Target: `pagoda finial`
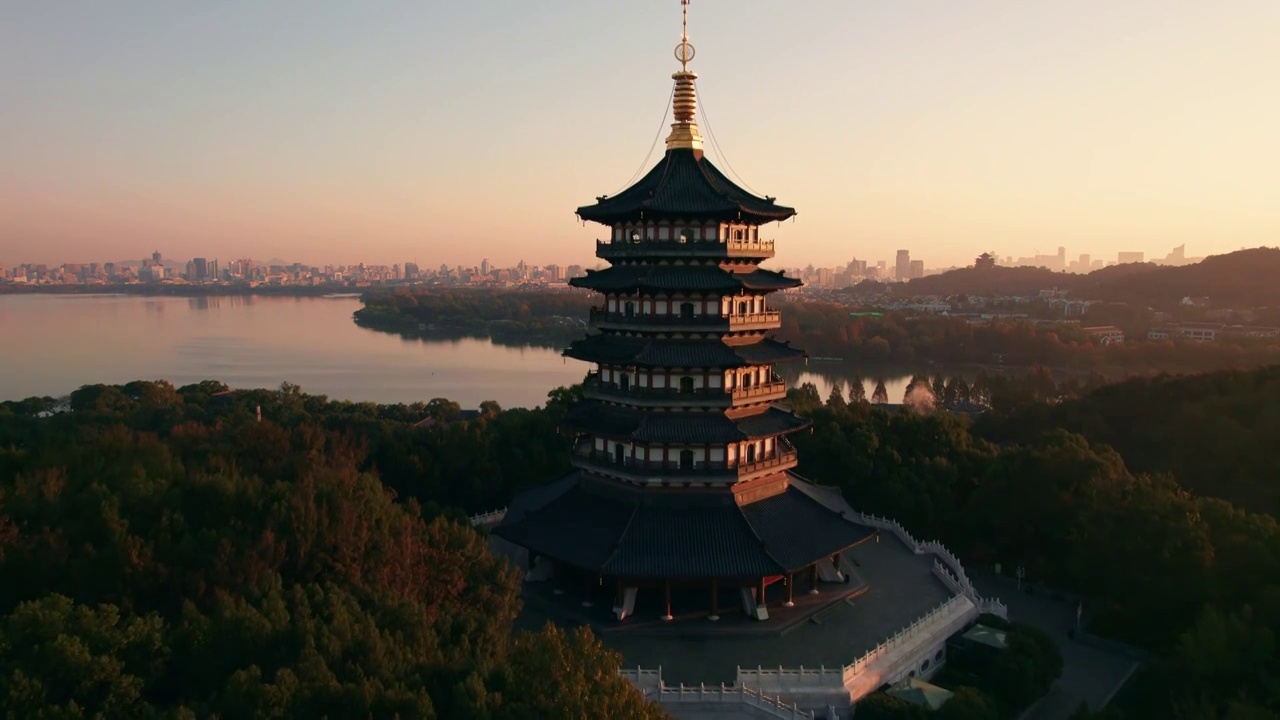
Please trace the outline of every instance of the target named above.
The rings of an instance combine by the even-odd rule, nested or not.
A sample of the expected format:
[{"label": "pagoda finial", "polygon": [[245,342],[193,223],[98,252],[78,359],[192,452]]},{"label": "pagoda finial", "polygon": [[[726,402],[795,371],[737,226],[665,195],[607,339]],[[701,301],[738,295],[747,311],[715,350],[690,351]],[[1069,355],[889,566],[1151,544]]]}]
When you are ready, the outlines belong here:
[{"label": "pagoda finial", "polygon": [[689,63],[694,59],[696,51],[693,45],[689,43],[687,28],[689,0],[681,0],[682,12],[682,32],[681,41],[675,50],[675,58],[681,62],[681,70],[672,75],[675,82],[673,98],[673,114],[676,121],[672,126],[672,131],[665,142],[668,149],[690,149],[700,156],[704,147],[695,120],[697,106],[695,82],[697,75],[688,69]]}]

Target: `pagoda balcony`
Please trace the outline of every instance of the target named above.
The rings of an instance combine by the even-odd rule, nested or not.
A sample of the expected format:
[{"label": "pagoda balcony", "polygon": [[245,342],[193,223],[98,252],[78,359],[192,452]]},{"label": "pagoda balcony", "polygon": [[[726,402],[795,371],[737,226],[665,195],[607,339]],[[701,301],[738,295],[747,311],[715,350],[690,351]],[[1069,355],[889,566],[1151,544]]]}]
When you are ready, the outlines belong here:
[{"label": "pagoda balcony", "polygon": [[596,256],[605,260],[618,259],[679,256],[688,257],[765,259],[774,257],[774,240],[691,240],[687,241],[671,240],[596,240]]},{"label": "pagoda balcony", "polygon": [[683,404],[704,407],[729,407],[734,399],[722,388],[697,388],[686,390],[676,387],[658,388],[630,386],[624,388],[618,383],[603,382],[600,378],[598,372],[590,372],[583,383],[583,393],[586,398],[610,401],[624,401],[628,404],[639,406],[669,406],[673,404]]},{"label": "pagoda balcony", "polygon": [[775,375],[770,382],[760,384],[747,387],[739,387],[731,390],[731,397],[735,406],[739,405],[773,401],[785,399],[788,385]]},{"label": "pagoda balcony", "polygon": [[772,473],[793,468],[798,465],[798,455],[792,444],[780,437],[775,452],[750,462],[707,461],[684,463],[677,461],[641,460],[624,456],[620,461],[606,451],[595,450],[590,440],[578,442],[569,459],[573,467],[631,483],[643,485],[657,485],[673,481],[680,483],[732,484],[766,472]]},{"label": "pagoda balcony", "polygon": [[628,404],[639,406],[669,406],[673,404],[680,404],[703,407],[735,407],[786,399],[787,384],[775,375],[770,382],[751,386],[728,389],[720,387],[707,387],[684,390],[678,387],[655,388],[631,386],[624,388],[618,383],[602,381],[598,372],[590,372],[583,383],[583,393],[586,398],[616,402],[621,400]]},{"label": "pagoda balcony", "polygon": [[672,332],[683,331],[692,332],[773,330],[781,326],[781,311],[769,311],[745,314],[715,315],[627,314],[619,312],[609,312],[602,308],[592,308],[588,318],[595,328],[610,330],[656,329]]}]

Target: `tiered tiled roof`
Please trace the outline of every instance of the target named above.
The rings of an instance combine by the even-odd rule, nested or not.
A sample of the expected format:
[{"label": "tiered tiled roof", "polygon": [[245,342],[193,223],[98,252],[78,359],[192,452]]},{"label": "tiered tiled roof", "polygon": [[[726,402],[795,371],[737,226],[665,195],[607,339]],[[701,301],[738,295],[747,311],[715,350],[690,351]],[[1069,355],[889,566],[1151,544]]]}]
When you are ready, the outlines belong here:
[{"label": "tiered tiled roof", "polygon": [[577,213],[582,219],[610,225],[619,222],[650,220],[710,219],[726,221],[740,221],[760,224],[788,219],[797,213],[793,208],[779,205],[771,198],[761,198],[736,185],[698,151],[680,148],[667,151],[663,159],[635,184],[613,197],[602,196],[595,204],[578,208]]},{"label": "tiered tiled roof", "polygon": [[694,291],[732,293],[740,290],[773,291],[798,287],[803,284],[800,280],[786,277],[780,272],[757,269],[747,272],[736,273],[713,265],[689,266],[654,265],[618,265],[602,270],[588,270],[585,277],[570,279],[569,285],[604,292],[629,291]]},{"label": "tiered tiled roof", "polygon": [[785,489],[776,494],[740,507],[730,496],[653,496],[603,485],[577,473],[547,488],[557,492],[520,495],[494,533],[534,552],[600,574],[633,578],[755,578],[798,571],[818,558],[827,557],[872,538],[876,532],[829,510],[797,486],[804,482],[792,477]]},{"label": "tiered tiled roof", "polygon": [[597,363],[651,367],[723,369],[794,361],[807,357],[803,351],[772,339],[765,339],[750,345],[730,346],[719,340],[696,340],[656,339],[615,335],[595,334],[574,342],[562,353],[567,357]]}]

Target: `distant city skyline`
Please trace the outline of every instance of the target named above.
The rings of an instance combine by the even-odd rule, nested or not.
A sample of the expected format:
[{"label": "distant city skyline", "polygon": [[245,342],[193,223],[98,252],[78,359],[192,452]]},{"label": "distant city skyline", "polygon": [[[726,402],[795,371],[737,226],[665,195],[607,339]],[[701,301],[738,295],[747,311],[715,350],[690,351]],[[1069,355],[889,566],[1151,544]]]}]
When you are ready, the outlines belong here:
[{"label": "distant city skyline", "polygon": [[[243,0],[207,5],[126,0],[107,4],[22,3],[0,10],[0,81],[7,111],[0,115],[0,264],[133,258],[141,247],[163,247],[171,256],[272,257],[316,265],[348,262],[465,264],[481,253],[504,267],[535,256],[591,265],[587,247],[602,229],[577,223],[572,210],[622,186],[639,165],[668,96],[680,13],[675,1],[616,4],[495,0],[476,3],[255,3]],[[1100,259],[1128,249],[1155,258],[1184,243],[1199,256],[1280,243],[1280,217],[1273,199],[1280,159],[1280,45],[1274,42],[1280,7],[1274,0],[1169,4],[1154,0],[1044,4],[900,2],[892,4],[694,0],[690,27],[705,123],[728,158],[711,155],[727,172],[799,209],[797,221],[762,231],[779,242],[774,266],[842,265],[852,258],[892,261],[902,247],[931,267],[967,264],[984,249],[1004,258],[1054,254],[1059,246]]]},{"label": "distant city skyline", "polygon": [[[1002,252],[991,248],[975,248],[967,254],[961,253],[966,258],[953,263],[936,262],[928,258],[913,257],[911,248],[901,248],[882,256],[854,254],[847,258],[828,263],[800,258],[791,262],[769,261],[770,266],[784,267],[842,267],[855,259],[865,265],[887,264],[890,279],[902,279],[897,263],[906,251],[907,263],[923,263],[922,268],[931,271],[971,266],[977,256],[988,252],[1000,266],[1042,266],[1053,270],[1088,271],[1077,263],[1081,260],[1093,259],[1095,269],[1119,262],[1147,262],[1181,264],[1185,261],[1200,262],[1204,255],[1187,256],[1185,244],[1162,251],[1117,250],[1103,256],[1094,256],[1089,253],[1068,254],[1062,245],[1053,253],[1036,253],[1032,255],[1020,255]],[[510,262],[470,258],[455,262],[446,262],[435,256],[375,260],[371,258],[339,261],[322,259],[314,261],[283,257],[265,252],[249,253],[231,258],[238,261],[249,260],[259,264],[304,265],[317,267],[367,265],[388,266],[410,263],[432,268],[442,264],[455,267],[481,268],[486,263],[494,267],[513,267],[526,262],[537,266],[552,264],[535,255],[523,256]],[[158,249],[135,256],[107,259],[102,257],[48,260],[23,258],[0,262],[0,269],[26,265],[44,264],[53,267],[67,264],[144,263],[158,254],[167,265],[181,266],[196,258],[228,259],[224,256],[207,250],[191,257],[173,257]],[[591,267],[605,267],[607,262],[588,254],[586,260],[567,261],[563,258],[556,259],[559,263]],[[913,275],[907,267],[907,277],[920,275]],[[1224,250],[1230,253],[1244,248]],[[1055,264],[1056,257],[1062,264]]]}]

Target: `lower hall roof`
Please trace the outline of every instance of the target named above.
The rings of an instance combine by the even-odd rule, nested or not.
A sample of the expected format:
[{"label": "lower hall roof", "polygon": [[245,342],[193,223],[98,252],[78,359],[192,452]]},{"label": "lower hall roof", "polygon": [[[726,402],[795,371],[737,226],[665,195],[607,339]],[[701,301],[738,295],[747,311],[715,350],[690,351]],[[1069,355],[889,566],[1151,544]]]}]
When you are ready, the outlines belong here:
[{"label": "lower hall roof", "polygon": [[875,529],[852,522],[846,514],[817,500],[806,482],[790,475],[785,490],[741,506],[728,491],[706,494],[623,488],[576,471],[558,481],[520,494],[508,509],[504,522],[493,530],[496,535],[556,561],[600,574],[618,577],[659,579],[754,578],[793,572],[874,537]]}]

